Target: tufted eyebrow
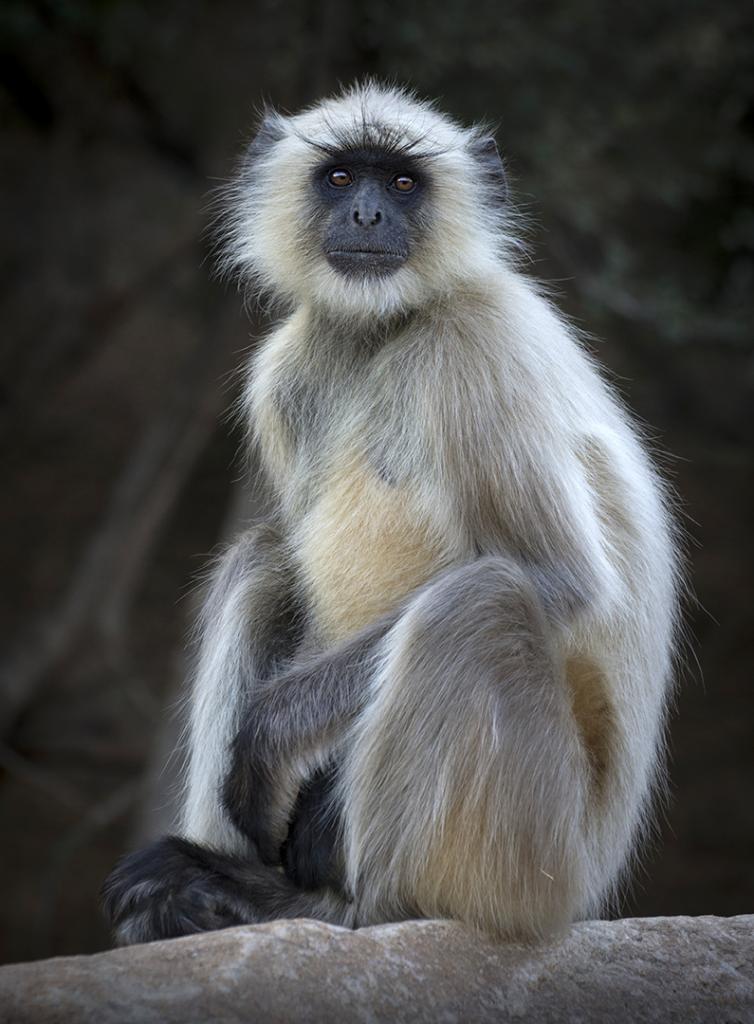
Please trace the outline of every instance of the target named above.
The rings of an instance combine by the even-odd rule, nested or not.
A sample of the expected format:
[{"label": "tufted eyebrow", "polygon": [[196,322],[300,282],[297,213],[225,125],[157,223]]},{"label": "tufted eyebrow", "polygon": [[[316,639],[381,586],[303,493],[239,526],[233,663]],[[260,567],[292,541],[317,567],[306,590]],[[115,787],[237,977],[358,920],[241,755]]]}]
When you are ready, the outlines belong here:
[{"label": "tufted eyebrow", "polygon": [[388,170],[398,170],[410,172],[418,169],[429,157],[412,153],[403,154],[393,150],[362,146],[350,148],[321,147],[317,147],[327,157],[322,166],[331,166],[335,164],[378,167]]},{"label": "tufted eyebrow", "polygon": [[339,157],[352,153],[370,154],[370,163],[378,154],[382,161],[393,162],[410,158],[417,160],[425,160],[439,154],[441,150],[421,149],[422,144],[426,141],[426,135],[420,135],[413,139],[406,139],[403,133],[391,126],[380,122],[371,122],[365,119],[345,126],[336,125],[326,117],[322,124],[332,138],[332,142],[324,142],[299,134],[301,140],[332,158]]}]

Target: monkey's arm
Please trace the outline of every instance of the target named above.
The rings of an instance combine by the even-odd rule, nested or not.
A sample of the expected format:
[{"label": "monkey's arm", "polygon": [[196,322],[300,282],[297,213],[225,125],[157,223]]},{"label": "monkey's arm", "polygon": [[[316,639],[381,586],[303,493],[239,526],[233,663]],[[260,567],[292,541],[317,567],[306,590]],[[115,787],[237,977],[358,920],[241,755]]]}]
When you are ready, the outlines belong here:
[{"label": "monkey's arm", "polygon": [[253,691],[245,709],[240,727],[231,746],[231,759],[222,790],[223,804],[235,826],[256,845],[262,859],[269,864],[278,863],[292,807],[300,787],[312,772],[329,760],[345,729],[364,704],[380,643],[399,615],[397,610],[393,615],[382,618],[338,647],[293,664]]},{"label": "monkey's arm", "polygon": [[228,852],[244,853],[247,841],[233,827],[217,799],[227,768],[228,748],[240,726],[246,704],[281,662],[290,659],[299,641],[301,615],[297,606],[295,581],[281,537],[271,525],[261,525],[244,532],[218,562],[202,612],[199,654],[190,707],[186,794],[182,817],[182,832],[187,838]]}]

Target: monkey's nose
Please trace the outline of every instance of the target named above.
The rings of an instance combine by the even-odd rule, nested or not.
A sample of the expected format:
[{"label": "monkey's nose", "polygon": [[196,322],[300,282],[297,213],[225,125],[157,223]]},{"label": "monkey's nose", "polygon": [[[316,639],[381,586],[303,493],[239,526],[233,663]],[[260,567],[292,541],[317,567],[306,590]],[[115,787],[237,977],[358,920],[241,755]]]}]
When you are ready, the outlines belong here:
[{"label": "monkey's nose", "polygon": [[374,226],[380,222],[382,218],[382,213],[378,210],[362,207],[356,207],[353,212],[353,220],[359,225],[363,227],[369,227]]}]

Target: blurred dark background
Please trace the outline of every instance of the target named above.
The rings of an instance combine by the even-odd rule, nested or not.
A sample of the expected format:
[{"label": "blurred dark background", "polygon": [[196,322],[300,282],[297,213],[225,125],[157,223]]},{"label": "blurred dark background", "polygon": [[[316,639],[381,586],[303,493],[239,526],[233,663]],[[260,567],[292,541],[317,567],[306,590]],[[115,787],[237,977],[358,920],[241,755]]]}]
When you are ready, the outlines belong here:
[{"label": "blurred dark background", "polygon": [[684,508],[698,606],[689,608],[690,649],[671,726],[672,797],[656,843],[624,906],[625,914],[729,914],[754,911],[754,771],[752,589],[754,195],[754,11],[747,0],[654,0],[647,4],[598,4],[585,0],[450,0],[432,7],[365,0],[279,3],[275,0],[3,2],[0,6],[0,117],[2,124],[0,223],[0,428],[3,434],[0,758],[1,960],[90,951],[108,944],[97,906],[97,890],[117,855],[169,818],[172,770],[162,770],[176,733],[167,721],[185,671],[185,633],[195,608],[191,589],[207,556],[246,513],[239,440],[222,416],[236,394],[234,372],[261,325],[245,317],[240,296],[214,281],[206,237],[208,191],[230,172],[262,99],[291,110],[366,72],[410,84],[462,119],[493,119],[512,172],[517,201],[529,217],[532,273],[557,282],[563,308],[598,339],[594,347],[634,410],[651,425]]}]

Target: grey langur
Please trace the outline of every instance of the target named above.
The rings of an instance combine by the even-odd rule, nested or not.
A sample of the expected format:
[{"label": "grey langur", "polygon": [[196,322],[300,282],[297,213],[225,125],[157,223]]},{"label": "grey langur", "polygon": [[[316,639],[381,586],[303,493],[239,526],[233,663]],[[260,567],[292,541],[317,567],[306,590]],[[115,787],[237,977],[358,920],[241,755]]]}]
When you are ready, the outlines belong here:
[{"label": "grey langur", "polygon": [[225,263],[259,291],[277,295],[289,312],[251,356],[244,396],[245,418],[275,500],[269,518],[247,530],[219,560],[202,615],[200,651],[191,700],[185,799],[179,832],[123,859],[105,885],[105,907],[119,942],[138,942],[279,917],[309,916],[354,927],[416,916],[455,918],[501,938],[548,935],[609,905],[644,831],[661,761],[664,716],[677,631],[679,579],[676,536],[667,496],[632,423],[571,328],[516,263],[517,246],[502,161],[488,132],[458,125],[405,91],[367,82],[291,117],[269,111],[228,194]]}]

